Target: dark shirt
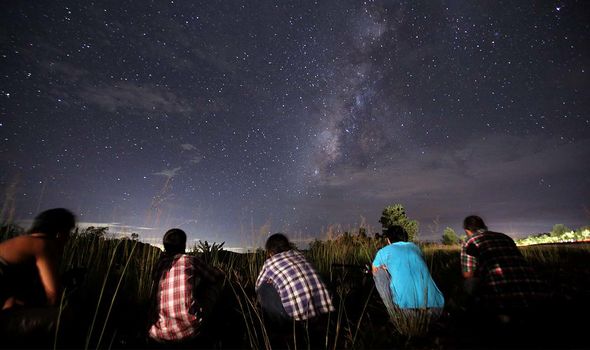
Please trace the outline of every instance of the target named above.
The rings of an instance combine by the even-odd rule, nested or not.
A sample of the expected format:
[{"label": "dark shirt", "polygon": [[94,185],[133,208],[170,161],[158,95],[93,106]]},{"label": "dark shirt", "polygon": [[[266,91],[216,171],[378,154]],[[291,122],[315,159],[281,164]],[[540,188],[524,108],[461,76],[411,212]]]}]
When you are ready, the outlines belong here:
[{"label": "dark shirt", "polygon": [[514,242],[510,237],[502,233],[487,231],[479,231],[472,235],[464,244],[461,251],[461,263],[463,272],[473,272],[475,277],[479,279],[477,293],[487,308],[514,309],[528,307],[547,296],[547,287],[543,280],[538,278],[535,272],[527,262]]}]

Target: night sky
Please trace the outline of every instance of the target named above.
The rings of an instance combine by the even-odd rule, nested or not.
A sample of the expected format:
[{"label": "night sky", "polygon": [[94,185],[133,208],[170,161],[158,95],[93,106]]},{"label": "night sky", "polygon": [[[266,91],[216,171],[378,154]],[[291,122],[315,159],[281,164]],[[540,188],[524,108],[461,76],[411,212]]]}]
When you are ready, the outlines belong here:
[{"label": "night sky", "polygon": [[329,228],[347,230],[364,223],[377,233],[381,211],[387,204],[402,203],[410,218],[419,220],[421,239],[438,240],[447,225],[460,232],[463,217],[479,213],[491,228],[517,236],[549,231],[558,222],[574,228],[590,224],[590,1],[358,1],[334,0],[326,1],[3,1],[0,7],[0,192],[3,202],[2,219],[26,220],[50,207],[69,207],[85,225],[111,225],[111,231],[138,232],[143,240],[158,239],[171,227],[185,228],[191,239],[225,242],[228,248],[263,243],[268,234],[281,231],[298,240],[325,235]]}]

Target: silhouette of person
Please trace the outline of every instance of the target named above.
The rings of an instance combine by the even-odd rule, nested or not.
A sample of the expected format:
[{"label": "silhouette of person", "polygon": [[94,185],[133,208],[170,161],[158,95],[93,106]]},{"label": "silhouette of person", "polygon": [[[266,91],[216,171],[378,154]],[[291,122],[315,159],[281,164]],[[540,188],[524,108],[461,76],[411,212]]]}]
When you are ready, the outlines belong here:
[{"label": "silhouette of person", "polygon": [[153,321],[149,329],[148,333],[151,340],[166,347],[200,346],[199,342],[204,341],[201,332],[204,321],[208,320],[218,298],[225,275],[219,270],[212,267],[196,256],[185,253],[187,236],[183,230],[174,228],[167,231],[163,238],[164,252],[157,263],[154,274]]},{"label": "silhouette of person", "polygon": [[479,327],[488,329],[491,333],[523,326],[532,321],[530,312],[533,311],[549,298],[548,285],[539,277],[525,259],[512,238],[503,233],[489,231],[482,218],[478,216],[473,215],[465,218],[463,224],[467,237],[461,249],[461,267],[463,276],[465,280],[465,289],[469,297],[468,311],[482,321]]},{"label": "silhouette of person", "polygon": [[59,274],[59,267],[64,248],[72,230],[75,226],[75,217],[69,210],[62,208],[54,208],[42,212],[35,218],[31,227],[26,234],[12,238],[0,243],[0,305],[2,309],[0,313],[0,336],[5,344],[24,346],[32,342],[37,346],[47,345],[49,340],[54,334],[58,316],[60,311],[57,306],[61,298],[62,286]]}]

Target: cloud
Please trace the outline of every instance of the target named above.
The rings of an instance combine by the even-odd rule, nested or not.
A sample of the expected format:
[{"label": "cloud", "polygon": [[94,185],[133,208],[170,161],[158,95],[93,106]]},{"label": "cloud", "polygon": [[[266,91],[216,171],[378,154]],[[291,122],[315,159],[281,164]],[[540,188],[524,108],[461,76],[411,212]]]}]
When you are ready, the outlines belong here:
[{"label": "cloud", "polygon": [[[558,143],[554,140],[537,137],[522,138],[502,135],[492,135],[485,141],[473,139],[460,147],[448,152],[432,148],[423,155],[400,153],[388,159],[380,159],[377,172],[372,168],[365,168],[343,165],[338,176],[325,177],[319,185],[327,187],[358,189],[358,195],[365,194],[370,198],[383,197],[407,196],[430,191],[447,191],[453,187],[498,183],[507,185],[576,170],[579,166],[581,160],[590,155],[590,140],[582,141],[576,145]],[[366,185],[371,188],[381,187],[378,191],[366,194]]]},{"label": "cloud", "polygon": [[[67,96],[66,100],[78,98],[85,104],[92,104],[110,112],[126,109],[151,112],[156,111],[164,113],[184,113],[220,108],[216,104],[198,99],[191,101],[158,86],[139,85],[128,82],[122,82],[112,85],[104,84],[96,86],[86,82],[91,81],[97,81],[96,73],[75,65],[65,62],[44,62],[40,65],[48,74],[57,75],[66,85],[56,85],[50,92],[55,96]],[[76,89],[70,89],[69,84],[76,83]]]},{"label": "cloud", "polygon": [[179,173],[182,168],[183,167],[175,167],[177,168],[169,169],[165,169],[159,172],[154,173],[154,175],[168,177],[166,178],[171,178],[175,177]]},{"label": "cloud", "polygon": [[89,72],[86,70],[65,62],[45,62],[44,64],[50,73],[58,75],[61,79],[65,79],[71,82],[76,82],[84,78],[89,75]]},{"label": "cloud", "polygon": [[196,155],[198,156],[193,156],[189,161],[190,164],[197,164],[201,162],[202,161],[204,157],[200,156]]},{"label": "cloud", "polygon": [[193,145],[188,143],[185,143],[180,145],[181,148],[188,153],[189,158],[188,159],[188,163],[191,164],[197,164],[201,162],[205,157],[201,155],[200,151],[198,150],[196,146]]},{"label": "cloud", "polygon": [[433,148],[427,149],[424,155],[417,152],[398,152],[387,157],[383,155],[376,159],[376,166],[365,167],[350,163],[335,167],[329,176],[319,176],[317,181],[308,190],[314,193],[322,193],[321,197],[299,203],[302,215],[314,218],[328,219],[334,222],[348,222],[351,217],[361,215],[377,217],[385,205],[400,203],[410,210],[410,216],[426,224],[440,215],[441,225],[457,222],[470,213],[480,213],[498,223],[516,225],[508,227],[514,231],[529,232],[539,232],[539,227],[530,225],[546,221],[554,223],[581,219],[587,200],[585,194],[590,192],[590,182],[581,166],[590,158],[590,140],[580,140],[574,144],[562,143],[556,139],[533,136],[527,138],[503,135],[489,135],[484,139],[475,137],[449,151]]},{"label": "cloud", "polygon": [[94,104],[106,110],[111,112],[123,109],[132,109],[146,111],[158,111],[168,113],[186,113],[195,111],[194,106],[186,100],[171,92],[158,87],[150,86],[140,86],[127,82],[111,86],[86,86],[78,95],[88,103]]},{"label": "cloud", "polygon": [[115,231],[110,231],[110,233],[125,233],[137,231],[150,231],[156,229],[152,227],[136,226],[128,225],[116,222],[78,222],[77,225],[79,228],[84,229],[90,227],[106,227]]}]

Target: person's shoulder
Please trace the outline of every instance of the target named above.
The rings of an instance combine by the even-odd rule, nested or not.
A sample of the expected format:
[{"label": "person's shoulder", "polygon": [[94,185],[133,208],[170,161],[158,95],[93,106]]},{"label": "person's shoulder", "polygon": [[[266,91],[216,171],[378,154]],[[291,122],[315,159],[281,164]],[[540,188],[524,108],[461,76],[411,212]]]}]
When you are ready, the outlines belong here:
[{"label": "person's shoulder", "polygon": [[270,258],[274,258],[277,260],[296,257],[299,258],[305,258],[302,252],[299,251],[295,249],[291,249],[275,254]]},{"label": "person's shoulder", "polygon": [[181,255],[180,253],[180,258],[189,260],[194,261],[202,261],[202,260],[199,256],[194,254],[182,253]]},{"label": "person's shoulder", "polygon": [[301,259],[308,260],[303,252],[296,249],[292,249],[287,252],[291,252],[292,256],[295,256]]},{"label": "person's shoulder", "polygon": [[387,246],[381,247],[381,248],[377,250],[376,255],[378,254],[382,254],[382,253],[388,245]]},{"label": "person's shoulder", "polygon": [[3,242],[3,250],[8,250],[15,261],[20,261],[32,258],[50,257],[53,255],[57,254],[57,247],[54,241],[50,239],[40,239],[39,237],[32,235],[21,235]]},{"label": "person's shoulder", "polygon": [[23,247],[28,247],[31,253],[38,254],[55,253],[57,250],[57,245],[55,239],[49,237],[44,234],[30,234],[17,237],[20,238],[19,245]]},{"label": "person's shoulder", "polygon": [[421,249],[419,245],[413,242],[404,242],[407,243],[406,246],[407,247],[411,250],[416,252],[421,253],[422,250]]},{"label": "person's shoulder", "polygon": [[393,249],[400,250],[405,250],[417,248],[419,249],[417,245],[414,243],[412,242],[400,241],[389,245],[389,248],[390,246],[393,251]]},{"label": "person's shoulder", "polygon": [[388,251],[392,249],[392,244],[389,244],[381,248],[377,251],[376,255],[382,255],[386,253]]},{"label": "person's shoulder", "polygon": [[189,254],[183,253],[179,253],[181,254],[168,255],[161,258],[161,262],[166,265],[175,266],[182,266],[180,265],[190,266],[195,265],[196,261],[195,259],[194,261],[194,256]]},{"label": "person's shoulder", "polygon": [[416,243],[412,242],[398,242],[394,244],[391,246],[396,246],[395,247],[400,253],[405,254],[413,255],[414,254],[421,254],[421,250],[419,246]]},{"label": "person's shoulder", "polygon": [[282,264],[284,260],[288,259],[288,255],[284,254],[287,252],[282,252],[280,253],[274,254],[266,259],[263,264],[263,269],[273,270],[277,268],[278,268],[278,266]]},{"label": "person's shoulder", "polygon": [[200,256],[192,254],[186,254],[186,253],[181,255],[180,259],[183,259],[193,265],[202,266],[206,266],[207,264]]},{"label": "person's shoulder", "polygon": [[184,254],[178,254],[171,257],[172,260],[171,265],[171,269],[179,269],[185,271],[191,271],[202,270],[205,265],[203,261],[198,257],[194,255],[190,254],[182,253]]},{"label": "person's shoulder", "polygon": [[482,240],[484,235],[480,233],[476,233],[467,238],[463,244],[464,247],[470,246],[471,245],[476,244]]},{"label": "person's shoulder", "polygon": [[292,265],[304,265],[310,263],[306,257],[304,253],[296,249],[291,249],[274,255],[269,259],[272,265],[285,265],[283,266]]},{"label": "person's shoulder", "polygon": [[389,244],[383,247],[379,250],[377,254],[380,256],[386,257],[387,256],[393,254],[401,249],[403,249],[401,245],[397,244],[398,242],[390,244]]}]

